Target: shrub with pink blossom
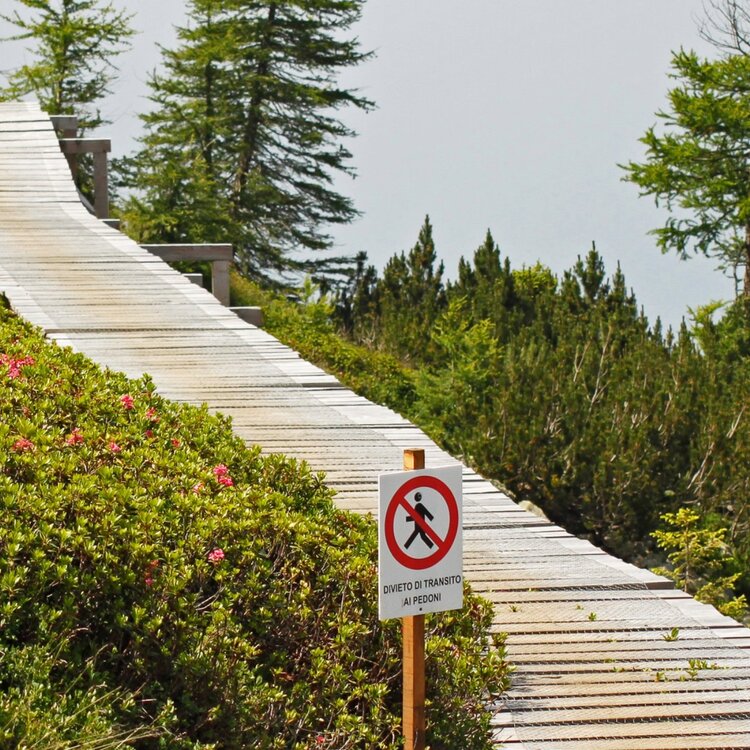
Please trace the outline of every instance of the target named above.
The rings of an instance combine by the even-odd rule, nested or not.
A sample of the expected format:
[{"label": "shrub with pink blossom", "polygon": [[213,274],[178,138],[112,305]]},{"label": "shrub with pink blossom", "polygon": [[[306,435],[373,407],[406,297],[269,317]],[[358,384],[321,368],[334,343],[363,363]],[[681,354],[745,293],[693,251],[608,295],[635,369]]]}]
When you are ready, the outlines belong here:
[{"label": "shrub with pink blossom", "polygon": [[[0,308],[0,351],[7,362],[24,362],[17,377],[0,377],[0,655],[0,747],[36,746],[32,726],[45,726],[59,747],[73,746],[93,726],[133,740],[123,745],[141,750],[194,750],[215,748],[390,748],[397,746],[400,709],[400,622],[377,620],[376,534],[372,521],[337,510],[322,476],[283,456],[263,456],[232,435],[229,422],[200,408],[168,402],[157,395],[149,378],[129,380],[117,373],[104,373],[83,357],[50,344],[7,310]],[[490,637],[491,607],[469,593],[465,610],[428,618],[431,742],[434,747],[489,748],[489,715],[483,707],[503,686],[508,674],[500,641]]]}]

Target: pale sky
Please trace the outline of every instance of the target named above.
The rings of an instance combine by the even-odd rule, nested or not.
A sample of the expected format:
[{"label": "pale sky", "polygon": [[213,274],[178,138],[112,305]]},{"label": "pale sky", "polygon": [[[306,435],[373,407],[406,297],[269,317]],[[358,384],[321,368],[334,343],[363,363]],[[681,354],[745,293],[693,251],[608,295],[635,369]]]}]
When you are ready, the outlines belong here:
[{"label": "pale sky", "polygon": [[[733,283],[714,269],[714,261],[698,259],[682,262],[673,255],[662,256],[647,231],[661,224],[664,215],[630,183],[623,183],[617,164],[641,157],[640,135],[656,120],[654,113],[666,104],[670,51],[683,47],[714,54],[696,32],[702,13],[702,0],[368,0],[362,21],[355,31],[365,49],[376,50],[374,59],[346,73],[343,81],[377,102],[377,110],[369,114],[353,113],[343,116],[360,134],[349,145],[358,177],[338,179],[337,188],[352,197],[363,216],[349,226],[333,228],[339,252],[365,251],[379,268],[393,253],[411,248],[426,214],[431,216],[438,251],[450,277],[455,274],[459,257],[472,255],[488,228],[515,268],[541,261],[560,274],[595,242],[611,273],[618,261],[648,316],[676,325],[690,307],[733,296]],[[175,38],[171,25],[182,22],[185,0],[114,0],[134,13],[139,34],[131,51],[119,58],[121,74],[113,97],[103,105],[104,114],[115,122],[99,135],[111,135],[116,156],[131,150],[140,125],[134,114],[147,107],[145,80],[159,60],[156,42],[170,47]],[[23,58],[21,45],[3,42],[0,69],[12,68]],[[15,0],[0,0],[0,10],[12,9]]]}]

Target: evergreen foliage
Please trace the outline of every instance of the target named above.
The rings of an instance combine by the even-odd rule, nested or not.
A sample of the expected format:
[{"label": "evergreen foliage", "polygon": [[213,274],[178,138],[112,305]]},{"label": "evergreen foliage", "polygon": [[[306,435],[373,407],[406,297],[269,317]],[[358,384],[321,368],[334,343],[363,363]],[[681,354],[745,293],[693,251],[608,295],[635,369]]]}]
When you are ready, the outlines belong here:
[{"label": "evergreen foliage", "polygon": [[670,567],[656,568],[654,572],[671,578],[678,587],[694,595],[698,600],[714,605],[723,613],[736,618],[742,617],[747,611],[746,596],[732,596],[739,572],[734,571],[737,562],[731,557],[725,540],[727,528],[713,529],[702,527],[699,513],[684,506],[675,513],[666,513],[661,517],[666,527],[652,532],[660,547],[667,552]]},{"label": "evergreen foliage", "polygon": [[[726,555],[738,573],[737,591],[750,591],[750,415],[746,407],[750,384],[750,348],[743,301],[732,303],[718,323],[711,317],[717,307],[699,308],[690,324],[665,333],[659,321],[650,326],[618,267],[610,278],[595,247],[559,278],[540,265],[514,270],[489,235],[470,260],[462,259],[455,282],[449,283],[429,326],[418,316],[405,316],[388,329],[379,301],[386,292],[393,299],[392,308],[413,309],[415,276],[390,274],[388,283],[365,263],[334,317],[345,340],[335,335],[320,299],[312,307],[277,301],[268,329],[366,395],[394,408],[424,428],[438,442],[486,475],[506,485],[518,498],[534,501],[554,521],[627,560],[647,565],[662,555],[650,534],[662,525],[662,516],[687,504],[697,509],[710,528],[726,528]],[[439,275],[437,267],[420,273],[425,293]],[[387,267],[405,269],[405,256],[399,253]],[[357,320],[357,310],[365,310],[365,321]]]},{"label": "evergreen foliage", "polygon": [[647,149],[644,163],[628,163],[626,178],[640,187],[642,195],[654,195],[658,205],[662,201],[671,212],[665,226],[652,231],[662,251],[675,250],[683,258],[694,252],[718,258],[722,268],[737,275],[738,269],[744,268],[744,295],[750,295],[750,179],[747,168],[747,150],[750,143],[750,57],[740,54],[713,61],[700,59],[694,52],[679,51],[672,56],[673,77],[680,84],[669,92],[670,110],[657,113],[666,127],[660,135],[652,126],[641,140]]},{"label": "evergreen foliage", "polygon": [[[398,621],[377,621],[376,531],[371,520],[336,510],[322,476],[283,456],[263,456],[231,435],[227,420],[209,415],[207,409],[175,404],[160,398],[148,378],[129,380],[117,373],[104,373],[84,357],[56,348],[2,307],[0,311],[0,709],[0,747],[133,748],[140,750],[208,750],[212,748],[391,748],[397,745],[400,710],[400,629]],[[488,635],[493,607],[467,591],[465,610],[428,617],[429,741],[434,747],[490,748],[489,713],[484,707],[508,681],[501,638]]]},{"label": "evergreen foliage", "polygon": [[338,72],[367,58],[347,32],[360,16],[363,0],[191,0],[188,6],[189,24],[178,29],[179,47],[163,50],[162,70],[150,79],[154,109],[142,117],[146,130],[139,153],[125,165],[123,183],[138,192],[123,211],[130,234],[142,241],[218,241],[234,243],[241,272],[252,278],[277,283],[289,272],[302,271],[334,281],[351,270],[351,259],[320,255],[332,245],[325,225],[350,222],[357,213],[351,201],[331,188],[334,172],[352,173],[344,140],[354,134],[337,117],[338,110],[350,106],[368,110],[373,104],[355,92],[337,85]]},{"label": "evergreen foliage", "polygon": [[429,217],[426,217],[415,245],[407,254],[403,252],[390,258],[384,269],[382,278],[378,278],[376,270],[373,266],[365,266],[365,256],[359,256],[357,270],[348,290],[344,290],[338,300],[336,316],[340,326],[357,340],[383,349],[405,361],[423,361],[428,358],[432,345],[427,334],[446,304],[446,294],[442,279],[444,269],[442,262],[438,263]]},{"label": "evergreen foliage", "polygon": [[32,13],[29,17],[16,10],[10,15],[0,14],[1,18],[18,28],[18,34],[10,38],[32,40],[33,61],[10,73],[7,85],[0,90],[0,101],[19,99],[30,93],[35,94],[43,110],[52,115],[79,115],[79,128],[82,134],[105,123],[96,104],[110,91],[109,87],[115,77],[114,58],[128,47],[128,39],[134,33],[130,25],[131,15],[115,9],[112,3],[105,0],[14,0]]}]

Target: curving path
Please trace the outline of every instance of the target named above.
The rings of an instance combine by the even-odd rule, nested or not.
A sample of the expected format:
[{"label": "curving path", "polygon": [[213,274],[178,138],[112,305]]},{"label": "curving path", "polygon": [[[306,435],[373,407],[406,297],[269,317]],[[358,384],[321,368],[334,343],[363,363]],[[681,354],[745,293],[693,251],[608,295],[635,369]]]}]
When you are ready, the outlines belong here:
[{"label": "curving path", "polygon": [[[378,472],[400,469],[404,447],[425,447],[428,467],[456,463],[415,427],[391,411],[360,398],[263,331],[245,323],[217,301],[123,235],[89,215],[79,202],[49,119],[34,103],[0,104],[0,287],[17,311],[63,345],[68,345],[106,366],[137,376],[148,371],[163,396],[203,404],[232,416],[235,431],[249,443],[259,443],[265,451],[291,454],[326,472],[340,506],[361,513],[376,513]],[[672,588],[666,580],[622,562],[517,507],[507,496],[469,469],[464,469],[464,572],[475,588],[495,603],[495,628],[509,633],[509,653],[517,668],[512,688],[494,718],[498,743],[520,750],[697,750],[701,748],[750,748],[750,631]],[[662,638],[673,628],[680,628],[677,641]],[[688,670],[692,658],[711,668]]]}]

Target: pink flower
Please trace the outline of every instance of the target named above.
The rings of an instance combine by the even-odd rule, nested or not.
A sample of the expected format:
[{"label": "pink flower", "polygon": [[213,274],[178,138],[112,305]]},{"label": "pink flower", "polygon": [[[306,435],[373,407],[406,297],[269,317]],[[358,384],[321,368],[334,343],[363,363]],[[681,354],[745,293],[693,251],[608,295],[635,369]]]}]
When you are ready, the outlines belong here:
[{"label": "pink flower", "polygon": [[108,446],[109,450],[113,453],[120,453],[122,450],[121,446],[119,446],[116,442],[112,441],[111,441]]},{"label": "pink flower", "polygon": [[208,554],[207,558],[209,562],[215,565],[219,564],[225,558],[225,554],[221,548],[215,548]]},{"label": "pink flower", "polygon": [[230,487],[234,485],[234,482],[229,474],[229,470],[224,464],[220,464],[213,468],[213,472],[219,484],[226,487]]},{"label": "pink flower", "polygon": [[148,439],[152,439],[154,436],[154,434],[152,430],[151,429],[147,429],[144,433],[144,436]]},{"label": "pink flower", "polygon": [[146,412],[145,416],[152,422],[159,422],[160,419],[154,407],[149,407]]},{"label": "pink flower", "polygon": [[12,450],[16,452],[22,452],[33,451],[35,448],[35,444],[31,440],[24,438],[18,438],[12,446]]},{"label": "pink flower", "polygon": [[153,575],[160,565],[160,561],[158,559],[154,559],[148,564],[144,579],[144,584],[149,587],[154,583]]},{"label": "pink flower", "polygon": [[0,362],[8,367],[8,377],[12,379],[18,378],[21,374],[21,369],[26,366],[33,365],[35,362],[34,358],[29,356],[18,359],[16,359],[6,354],[2,354],[0,357]]},{"label": "pink flower", "polygon": [[315,740],[316,744],[321,745],[325,743],[325,739],[323,735],[317,735]]},{"label": "pink flower", "polygon": [[203,489],[205,486],[203,482],[197,482],[192,488],[192,492],[196,494],[200,493]]},{"label": "pink flower", "polygon": [[171,443],[174,448],[176,448],[180,447],[181,443],[180,439],[175,438],[171,438]]},{"label": "pink flower", "polygon": [[130,410],[134,409],[134,400],[132,396],[128,394],[120,396],[120,401],[122,405],[125,410]]},{"label": "pink flower", "polygon": [[70,446],[75,446],[80,444],[84,442],[84,437],[82,433],[79,428],[74,428],[70,434],[67,438],[65,442]]}]

